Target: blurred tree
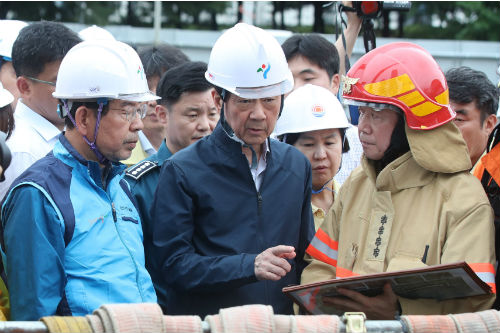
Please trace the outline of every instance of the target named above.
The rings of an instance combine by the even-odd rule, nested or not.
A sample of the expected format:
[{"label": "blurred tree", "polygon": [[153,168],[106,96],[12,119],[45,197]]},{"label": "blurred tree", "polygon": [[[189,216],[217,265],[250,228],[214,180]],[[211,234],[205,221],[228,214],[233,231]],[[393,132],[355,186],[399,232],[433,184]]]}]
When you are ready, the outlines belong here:
[{"label": "blurred tree", "polygon": [[218,25],[216,15],[224,12],[231,3],[226,1],[208,1],[204,2],[188,1],[182,1],[178,2],[172,1],[162,1],[163,23],[162,27],[188,28],[218,30]]},{"label": "blurred tree", "polygon": [[236,23],[241,23],[243,18],[243,1],[237,1],[237,18]]},{"label": "blurred tree", "polygon": [[[500,2],[456,1],[413,1],[411,11],[398,13],[396,25],[389,21],[396,18],[389,13],[385,13],[379,18],[374,19],[377,35],[387,37],[416,38],[484,40],[500,41]],[[129,1],[125,3],[118,1],[0,1],[0,19],[17,19],[27,21],[49,20],[101,25],[116,24],[125,24],[133,26],[153,26],[153,1]],[[334,22],[325,22],[324,16],[334,7],[325,9],[323,5],[327,2],[313,1],[273,1],[272,27],[304,32],[312,31],[321,33],[334,31]],[[163,14],[162,27],[218,30],[217,14],[224,13],[232,3],[228,1],[208,1],[204,2],[184,1],[162,1]],[[314,20],[310,27],[301,27],[302,9],[306,6],[314,6]],[[297,10],[298,26],[285,26],[284,12],[290,9]],[[281,16],[280,22],[276,21],[279,12]],[[236,21],[238,13],[234,13]]]},{"label": "blurred tree", "polygon": [[[300,28],[301,24],[302,7],[307,4],[311,4],[311,1],[272,1],[273,8],[272,17],[272,29],[280,29],[285,30],[288,28],[285,24],[285,11],[290,9],[297,10],[297,15],[298,25]],[[280,13],[280,18],[279,27],[276,21],[276,17],[277,13]]]},{"label": "blurred tree", "polygon": [[325,31],[325,25],[323,17],[324,7],[325,4],[328,4],[328,2],[314,1],[313,0],[314,10],[314,15],[313,32],[320,33],[324,33]]},{"label": "blurred tree", "polygon": [[427,1],[423,2],[412,2],[412,7],[410,11],[407,15],[406,24],[404,28],[404,36],[408,38],[458,39],[459,40],[485,40],[496,41],[500,40],[500,6],[499,2],[454,1],[440,2]]},{"label": "blurred tree", "polygon": [[44,20],[70,22],[76,22],[88,24],[107,25],[109,20],[109,16],[120,8],[120,2],[116,1],[108,1],[98,2],[91,1],[87,2],[59,1],[0,1],[0,19],[15,19],[27,21],[35,21]]},{"label": "blurred tree", "polygon": [[[115,14],[114,24],[124,24],[134,26],[151,26],[153,21],[153,13],[154,3],[150,1],[128,1],[125,6],[125,12],[121,14],[122,1],[28,1],[24,2],[8,1],[0,1],[0,19],[17,19],[27,21],[35,21],[44,20],[68,22],[76,22],[86,24],[106,25],[110,24],[110,16]],[[211,1],[205,2],[183,1],[162,1],[163,13],[163,26],[181,28],[189,26],[189,28],[218,30],[218,26],[216,17],[218,13],[223,13],[231,3],[226,1]]]}]

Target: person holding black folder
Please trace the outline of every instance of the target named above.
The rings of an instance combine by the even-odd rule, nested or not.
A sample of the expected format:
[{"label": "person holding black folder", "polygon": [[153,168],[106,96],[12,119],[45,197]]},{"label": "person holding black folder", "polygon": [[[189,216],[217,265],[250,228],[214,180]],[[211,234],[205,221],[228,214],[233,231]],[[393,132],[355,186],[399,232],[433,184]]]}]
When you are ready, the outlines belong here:
[{"label": "person holding black folder", "polygon": [[[343,97],[347,104],[359,106],[359,135],[364,151],[361,164],[344,183],[334,203],[333,212],[321,225],[307,250],[305,259],[311,261],[302,273],[301,284],[339,278],[409,269],[462,261],[466,261],[480,278],[496,292],[494,269],[495,258],[492,210],[479,182],[469,172],[471,164],[466,144],[453,121],[456,115],[449,105],[448,88],[444,75],[436,62],[426,50],[412,43],[400,42],[382,46],[361,57],[343,79]],[[362,311],[371,319],[391,319],[396,314],[440,314],[470,312],[489,309],[494,300],[494,294],[443,301],[431,299],[408,299],[397,296],[388,283],[380,296],[368,297],[352,290],[338,289],[344,297],[323,298],[323,302],[343,311]]]}]

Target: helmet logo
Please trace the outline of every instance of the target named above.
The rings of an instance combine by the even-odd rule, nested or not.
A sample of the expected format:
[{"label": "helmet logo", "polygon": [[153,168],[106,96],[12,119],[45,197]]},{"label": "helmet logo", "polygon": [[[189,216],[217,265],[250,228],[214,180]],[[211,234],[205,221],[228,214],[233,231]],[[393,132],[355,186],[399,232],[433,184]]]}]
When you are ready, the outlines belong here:
[{"label": "helmet logo", "polygon": [[359,80],[359,78],[351,78],[347,76],[342,75],[342,91],[346,94],[350,94],[352,85],[355,85]]},{"label": "helmet logo", "polygon": [[210,78],[210,79],[214,80],[215,78],[213,74],[212,73],[208,73],[208,75]]},{"label": "helmet logo", "polygon": [[326,114],[325,113],[323,106],[319,105],[316,105],[312,107],[312,113],[314,117],[322,117]]},{"label": "helmet logo", "polygon": [[257,69],[257,72],[263,72],[263,78],[266,79],[267,79],[267,75],[270,70],[271,67],[269,63],[268,62],[267,66],[264,64],[260,65],[262,66]]},{"label": "helmet logo", "polygon": [[141,78],[142,80],[143,78],[143,72],[144,74],[143,68],[139,65],[138,67],[137,74],[140,74]]}]

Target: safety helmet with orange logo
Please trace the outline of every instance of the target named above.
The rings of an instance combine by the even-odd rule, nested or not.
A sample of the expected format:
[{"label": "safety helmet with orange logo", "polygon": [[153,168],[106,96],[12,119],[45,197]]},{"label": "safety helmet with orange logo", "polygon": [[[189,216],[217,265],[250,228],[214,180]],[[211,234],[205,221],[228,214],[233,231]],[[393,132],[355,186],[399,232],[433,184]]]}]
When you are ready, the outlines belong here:
[{"label": "safety helmet with orange logo", "polygon": [[432,129],[440,126],[455,118],[456,114],[449,106],[448,88],[444,74],[437,63],[428,51],[415,44],[406,42],[397,42],[385,45],[375,49],[366,54],[355,63],[343,79],[343,97],[346,104],[357,105],[369,105],[373,103],[387,104],[391,106],[396,106],[404,112],[407,124],[411,129]]}]

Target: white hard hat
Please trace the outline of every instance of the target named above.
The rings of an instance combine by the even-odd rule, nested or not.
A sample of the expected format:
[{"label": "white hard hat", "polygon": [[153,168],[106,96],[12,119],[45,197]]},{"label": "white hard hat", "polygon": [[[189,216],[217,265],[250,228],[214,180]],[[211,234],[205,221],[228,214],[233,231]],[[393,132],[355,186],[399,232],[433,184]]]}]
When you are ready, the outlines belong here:
[{"label": "white hard hat", "polygon": [[12,48],[15,41],[21,29],[27,26],[28,24],[22,21],[14,20],[0,20],[0,57],[6,57],[10,59],[12,55]]},{"label": "white hard hat", "polygon": [[322,87],[308,84],[295,90],[285,99],[283,111],[275,126],[275,135],[280,135],[290,133],[300,133],[324,129],[345,128],[350,127],[342,106],[335,95],[330,91]]},{"label": "white hard hat", "polygon": [[115,40],[114,36],[108,31],[106,29],[93,25],[91,26],[86,28],[80,31],[78,34],[81,39],[85,41],[88,40]]},{"label": "white hard hat", "polygon": [[214,85],[222,88],[238,96],[246,98],[262,98],[276,96],[290,92],[293,88],[293,76],[289,68],[283,51],[277,40],[269,33],[257,27],[243,23],[239,23],[225,32],[218,38],[211,51],[208,68],[205,74],[206,79]]},{"label": "white hard hat", "polygon": [[14,99],[14,97],[7,89],[3,88],[3,86],[1,82],[0,83],[0,107],[3,107],[11,103]]},{"label": "white hard hat", "polygon": [[143,66],[139,57],[135,50],[127,44],[117,41],[90,40],[82,42],[71,48],[62,61],[58,73],[55,92],[53,94],[54,98],[74,100],[97,99],[101,98],[118,99],[139,102],[161,99],[149,90]]}]

